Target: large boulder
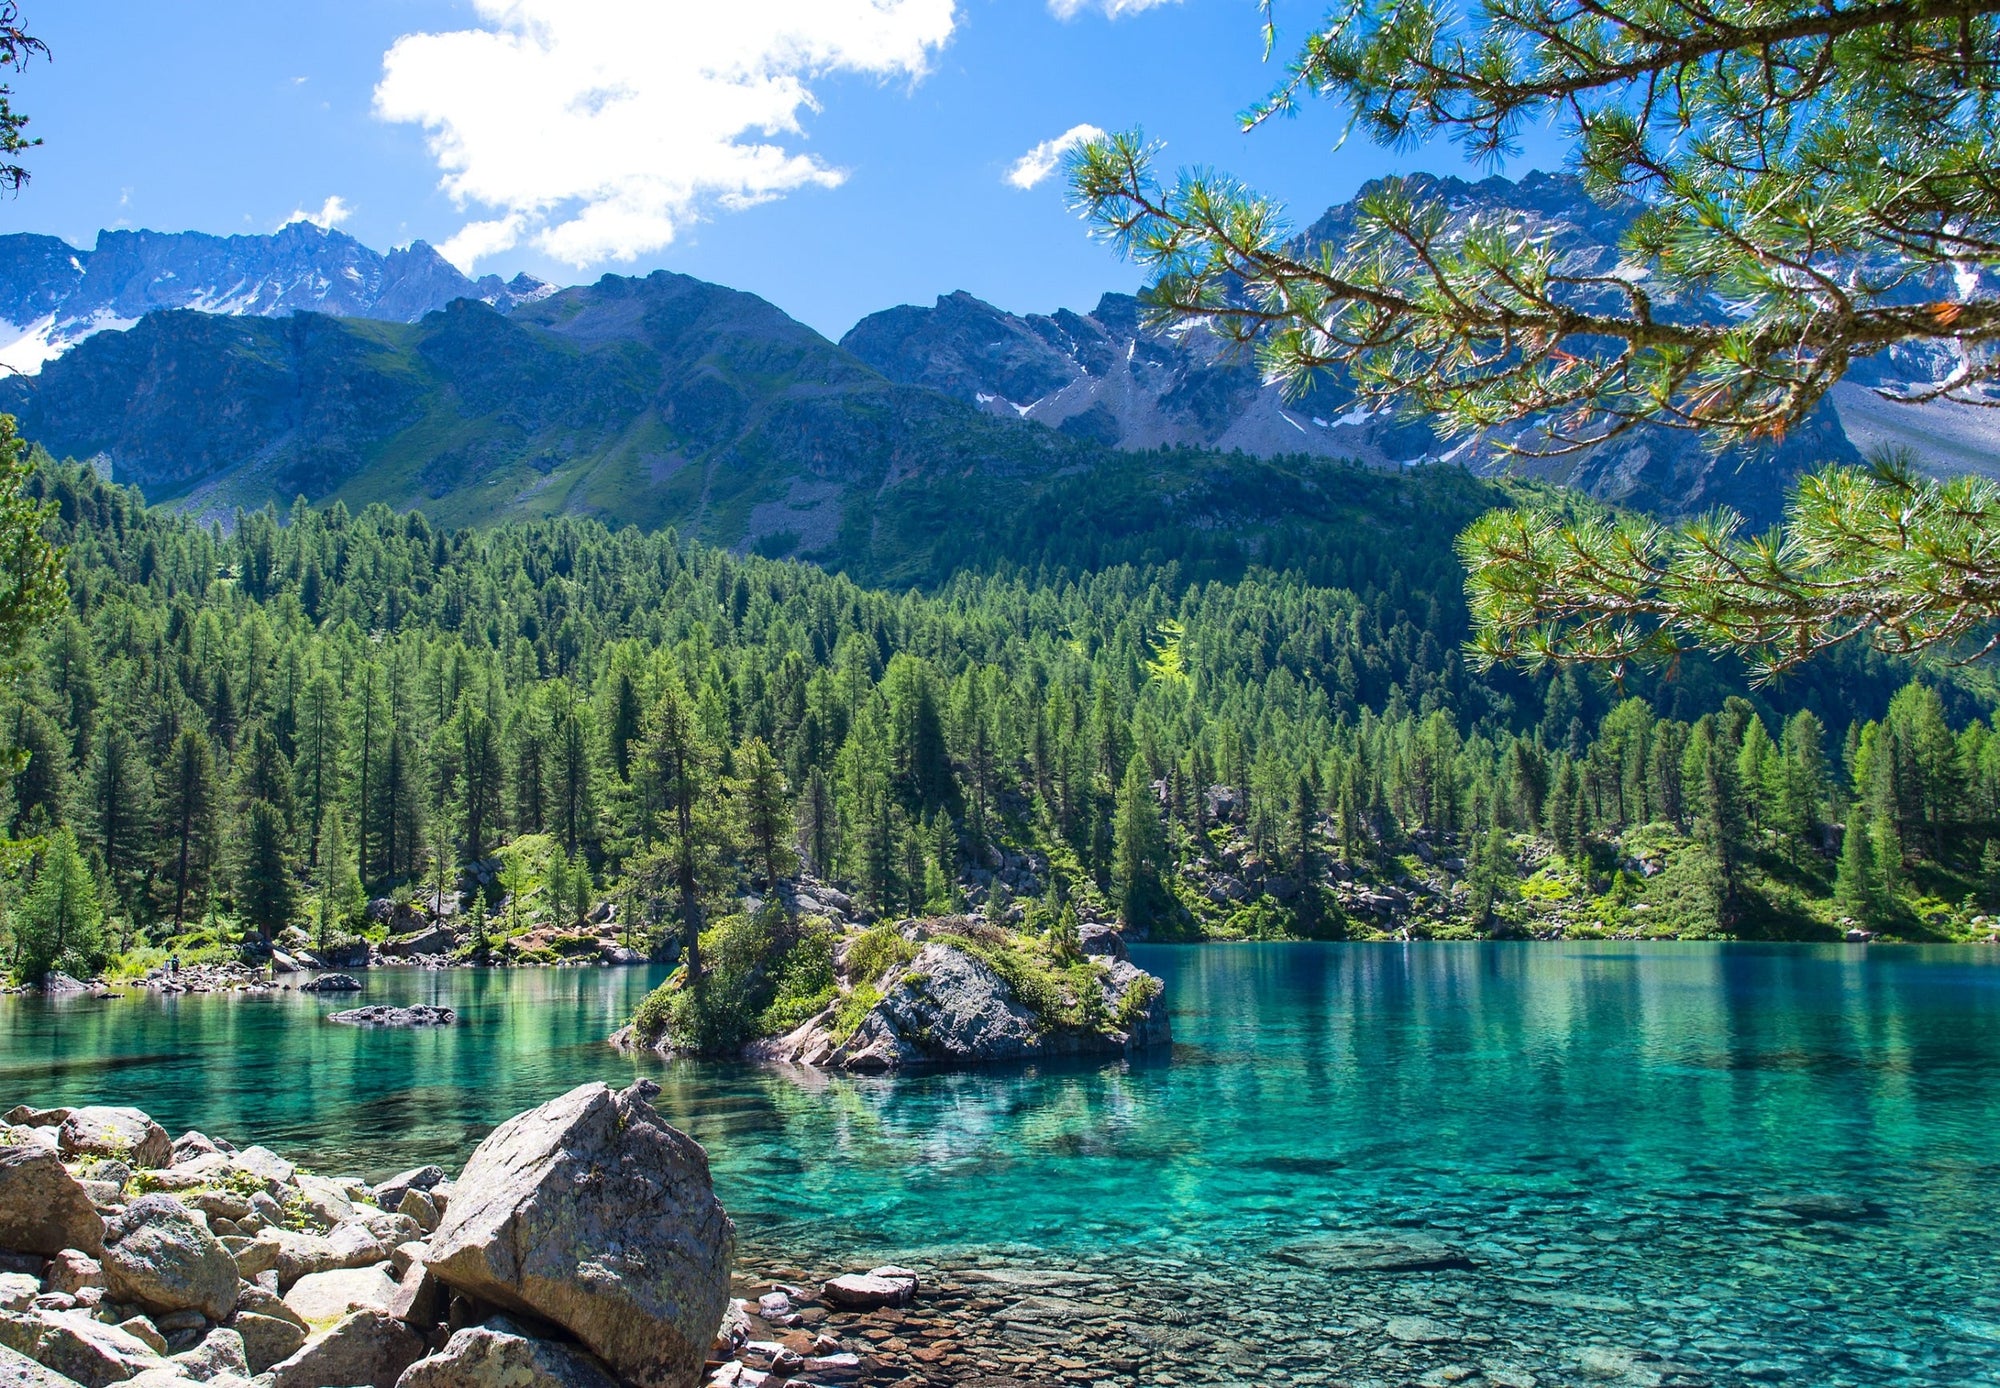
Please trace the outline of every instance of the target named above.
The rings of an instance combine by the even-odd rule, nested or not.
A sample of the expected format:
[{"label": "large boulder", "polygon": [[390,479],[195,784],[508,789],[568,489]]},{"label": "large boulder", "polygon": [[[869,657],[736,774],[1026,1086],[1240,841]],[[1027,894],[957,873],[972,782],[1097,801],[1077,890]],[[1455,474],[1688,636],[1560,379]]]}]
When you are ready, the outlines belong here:
[{"label": "large boulder", "polygon": [[356,1311],[367,1309],[390,1311],[399,1286],[378,1266],[316,1273],[300,1278],[284,1296],[284,1305],[312,1329],[330,1326]]},{"label": "large boulder", "polygon": [[108,1227],[101,1261],[110,1298],[165,1313],[193,1309],[213,1321],[224,1320],[235,1308],[239,1275],[235,1258],[195,1215],[173,1196],[155,1193],[134,1199]]},{"label": "large boulder", "polygon": [[383,953],[397,957],[433,956],[450,954],[457,948],[458,942],[452,931],[443,925],[434,925],[409,935],[399,935],[383,944]]},{"label": "large boulder", "polygon": [[530,1337],[504,1318],[496,1317],[484,1325],[457,1330],[442,1351],[410,1366],[399,1381],[396,1388],[616,1388],[616,1382],[595,1358],[573,1346]]},{"label": "large boulder", "polygon": [[66,1161],[89,1157],[114,1158],[140,1169],[167,1167],[173,1162],[173,1143],[166,1130],[137,1108],[92,1106],[74,1110],[58,1129],[58,1144]]},{"label": "large boulder", "polygon": [[335,972],[322,974],[300,986],[300,991],[316,993],[361,992],[362,984],[347,973]]},{"label": "large boulder", "polygon": [[403,1372],[423,1354],[423,1342],[407,1326],[378,1310],[363,1310],[352,1314],[284,1360],[270,1367],[257,1382],[280,1388],[393,1388]]},{"label": "large boulder", "polygon": [[429,1269],[445,1284],[488,1302],[555,1322],[569,1330],[625,1380],[642,1388],[689,1388],[698,1383],[707,1350],[727,1305],[735,1229],[713,1192],[705,1150],[661,1119],[646,1100],[657,1089],[643,1081],[616,1093],[601,1083],[585,1085],[499,1126],[479,1145],[455,1184],[445,1215],[430,1243]]},{"label": "large boulder", "polygon": [[8,1128],[0,1131],[0,1250],[52,1256],[71,1248],[95,1255],[103,1248],[104,1222],[82,1185],[65,1168],[45,1129]]}]

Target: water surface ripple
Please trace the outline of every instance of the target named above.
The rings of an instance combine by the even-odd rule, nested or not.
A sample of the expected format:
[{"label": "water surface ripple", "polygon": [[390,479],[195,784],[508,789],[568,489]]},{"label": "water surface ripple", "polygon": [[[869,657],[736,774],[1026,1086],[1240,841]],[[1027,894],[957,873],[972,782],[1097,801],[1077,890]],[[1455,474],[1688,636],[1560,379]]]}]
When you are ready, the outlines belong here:
[{"label": "water surface ripple", "polygon": [[[621,1058],[600,1042],[660,975],[653,969],[369,974],[368,1001],[449,1003],[464,1022],[440,1032],[355,1031],[320,1019],[352,1001],[300,994],[0,1005],[0,1101],[138,1103],[168,1125],[264,1143],[319,1167],[379,1173],[432,1158],[453,1166],[495,1121],[587,1079],[659,1078],[662,1109],[709,1146],[721,1193],[753,1251],[802,1263],[933,1258],[1117,1271],[1142,1315],[1193,1327],[1197,1352],[1144,1376],[1155,1382],[1406,1382],[1463,1365],[1503,1380],[1930,1385],[2000,1383],[2000,1257],[1994,1201],[2000,1170],[2000,950],[1944,948],[1437,945],[1143,947],[1134,957],[1167,979],[1178,1042],[1171,1056],[1142,1064],[870,1079]],[[1300,1249],[1429,1238],[1461,1250],[1469,1266],[1402,1272],[1329,1272]]]}]

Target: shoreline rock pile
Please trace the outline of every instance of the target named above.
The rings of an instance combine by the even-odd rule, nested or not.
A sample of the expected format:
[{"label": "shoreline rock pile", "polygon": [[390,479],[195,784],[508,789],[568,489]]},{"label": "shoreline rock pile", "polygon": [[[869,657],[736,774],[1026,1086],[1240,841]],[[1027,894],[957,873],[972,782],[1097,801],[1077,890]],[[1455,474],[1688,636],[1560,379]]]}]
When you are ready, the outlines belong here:
[{"label": "shoreline rock pile", "polygon": [[0,1130],[0,1382],[50,1388],[127,1383],[137,1388],[330,1388],[486,1388],[499,1384],[564,1388],[694,1388],[728,1306],[734,1227],[714,1195],[704,1149],[660,1119],[647,1100],[657,1089],[645,1080],[623,1091],[587,1084],[499,1126],[474,1152],[456,1182],[431,1165],[376,1183],[314,1175],[260,1146],[241,1149],[193,1131],[176,1141],[139,1109],[12,1109]]}]

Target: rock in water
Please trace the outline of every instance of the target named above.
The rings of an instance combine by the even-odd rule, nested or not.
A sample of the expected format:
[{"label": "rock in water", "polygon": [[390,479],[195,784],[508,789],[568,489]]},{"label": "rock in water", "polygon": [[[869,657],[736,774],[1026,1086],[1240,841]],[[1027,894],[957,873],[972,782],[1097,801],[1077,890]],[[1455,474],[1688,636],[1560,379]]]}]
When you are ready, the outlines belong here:
[{"label": "rock in water", "polygon": [[360,1026],[412,1027],[452,1025],[456,1020],[454,1009],[422,1005],[400,1008],[383,1005],[371,1005],[332,1014],[327,1019],[332,1022]]},{"label": "rock in water", "polygon": [[137,1108],[88,1107],[74,1110],[58,1129],[58,1144],[64,1158],[70,1160],[87,1157],[120,1159],[135,1168],[148,1169],[165,1167],[173,1163],[173,1142],[164,1129]]},{"label": "rock in water", "polygon": [[503,1318],[495,1318],[484,1325],[456,1331],[442,1351],[411,1366],[398,1382],[397,1388],[615,1388],[615,1381],[595,1359],[575,1347],[529,1337]]},{"label": "rock in water", "polygon": [[319,976],[300,986],[300,990],[306,992],[361,992],[361,984],[350,975],[343,973],[328,973]]},{"label": "rock in water", "polygon": [[226,1247],[176,1198],[157,1194],[138,1197],[110,1224],[104,1241],[103,1268],[109,1293],[117,1301],[135,1303],[157,1312],[196,1310],[212,1321],[223,1321],[235,1308],[239,1278],[237,1263]]},{"label": "rock in water", "polygon": [[714,1195],[706,1155],[700,1145],[659,1118],[646,1099],[655,1089],[644,1081],[617,1093],[600,1083],[586,1085],[500,1125],[478,1146],[457,1182],[431,1246],[429,1269],[447,1285],[503,1307],[541,1317],[568,1328],[622,1378],[642,1388],[693,1388],[728,1301],[728,1279],[734,1248],[734,1227]]}]

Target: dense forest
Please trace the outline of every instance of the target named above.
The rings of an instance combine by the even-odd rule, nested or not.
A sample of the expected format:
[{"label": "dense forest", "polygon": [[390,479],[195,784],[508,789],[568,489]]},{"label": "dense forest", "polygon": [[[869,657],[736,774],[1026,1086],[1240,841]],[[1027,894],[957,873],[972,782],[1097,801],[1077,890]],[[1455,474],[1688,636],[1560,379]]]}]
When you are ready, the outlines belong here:
[{"label": "dense forest", "polygon": [[570,518],[453,532],[381,507],[239,514],[228,528],[155,508],[84,467],[42,460],[31,483],[66,554],[71,610],[46,631],[3,713],[17,763],[4,806],[6,930],[17,970],[79,973],[241,947],[297,927],[322,944],[385,928],[370,899],[471,901],[466,950],[497,951],[532,928],[580,921],[609,899],[637,948],[672,954],[684,921],[803,878],[842,887],[865,917],[966,910],[1048,924],[1068,911],[1162,939],[1534,935],[1825,936],[1850,927],[1938,939],[1981,931],[2000,882],[2000,748],[1975,671],[1916,672],[1855,648],[1754,695],[1726,667],[1700,662],[1620,688],[1578,675],[1476,674],[1461,658],[1465,616],[1450,544],[1472,480],[1444,466],[1393,474],[1329,464],[1328,478],[1383,523],[1323,528],[1276,555],[1191,533],[1187,552],[1107,568],[1042,533],[1030,570],[1001,556],[923,592],[876,592],[823,570]]}]

